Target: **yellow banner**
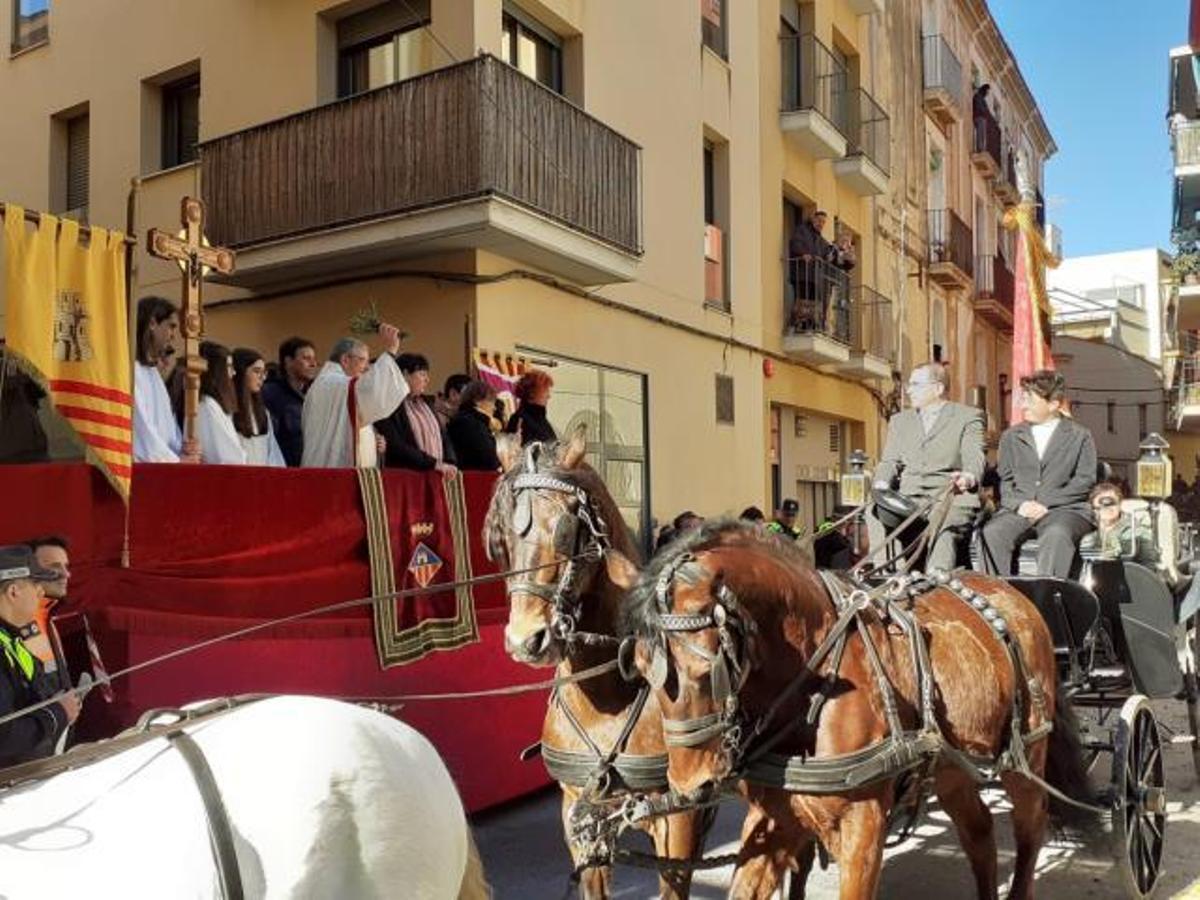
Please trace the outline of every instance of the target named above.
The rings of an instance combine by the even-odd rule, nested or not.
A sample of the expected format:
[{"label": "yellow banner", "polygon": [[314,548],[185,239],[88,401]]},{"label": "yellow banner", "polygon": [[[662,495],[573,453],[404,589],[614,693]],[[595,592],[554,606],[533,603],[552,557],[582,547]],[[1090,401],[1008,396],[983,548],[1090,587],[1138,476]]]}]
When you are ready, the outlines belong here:
[{"label": "yellow banner", "polygon": [[57,412],[71,424],[85,446],[89,459],[101,468],[122,497],[128,501],[132,458],[132,420],[131,367],[127,330],[124,234],[92,226],[88,246],[82,246],[78,222],[41,213],[37,227],[27,225],[23,209],[8,203],[4,215],[4,238],[8,262],[6,274],[7,301],[6,342],[9,350],[49,392]]}]

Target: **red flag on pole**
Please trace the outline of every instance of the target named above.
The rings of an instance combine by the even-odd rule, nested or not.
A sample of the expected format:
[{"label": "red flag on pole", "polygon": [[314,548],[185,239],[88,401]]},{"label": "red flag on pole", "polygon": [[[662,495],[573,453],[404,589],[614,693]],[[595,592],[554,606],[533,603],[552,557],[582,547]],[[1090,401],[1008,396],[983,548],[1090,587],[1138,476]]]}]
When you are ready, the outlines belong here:
[{"label": "red flag on pole", "polygon": [[1004,227],[1016,230],[1016,251],[1013,343],[1010,382],[1013,386],[1009,421],[1022,422],[1023,401],[1020,380],[1038,369],[1053,369],[1054,365],[1050,350],[1049,304],[1045,281],[1045,267],[1057,267],[1059,262],[1048,249],[1037,221],[1036,194],[1029,180],[1023,158],[1018,161],[1018,177],[1022,199],[1017,206],[1006,211],[1003,221]]},{"label": "red flag on pole", "polygon": [[1189,44],[1193,51],[1200,49],[1200,0],[1191,0],[1190,7],[1189,30]]}]

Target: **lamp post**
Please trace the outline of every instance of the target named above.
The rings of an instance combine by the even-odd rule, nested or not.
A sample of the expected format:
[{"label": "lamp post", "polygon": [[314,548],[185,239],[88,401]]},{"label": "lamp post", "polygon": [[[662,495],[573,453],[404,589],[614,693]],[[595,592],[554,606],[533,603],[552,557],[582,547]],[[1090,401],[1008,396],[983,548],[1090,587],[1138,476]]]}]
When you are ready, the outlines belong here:
[{"label": "lamp post", "polygon": [[855,449],[849,455],[847,461],[850,467],[850,471],[842,474],[840,481],[840,506],[851,507],[857,510],[853,520],[854,524],[852,546],[855,557],[860,554],[860,536],[863,510],[867,501],[870,476],[865,470],[869,458],[863,450]]},{"label": "lamp post", "polygon": [[1145,437],[1139,446],[1141,453],[1136,463],[1134,493],[1147,501],[1151,520],[1151,527],[1154,545],[1157,551],[1159,544],[1158,512],[1160,503],[1170,495],[1172,480],[1172,464],[1166,453],[1170,444],[1158,434],[1152,432]]}]

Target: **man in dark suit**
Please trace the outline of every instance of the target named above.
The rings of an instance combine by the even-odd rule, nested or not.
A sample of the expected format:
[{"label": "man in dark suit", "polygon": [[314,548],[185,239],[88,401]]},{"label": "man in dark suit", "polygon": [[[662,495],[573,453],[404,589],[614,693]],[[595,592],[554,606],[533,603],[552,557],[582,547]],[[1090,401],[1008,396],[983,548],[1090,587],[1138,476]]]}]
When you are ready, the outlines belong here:
[{"label": "man in dark suit", "polygon": [[[930,569],[950,570],[956,566],[958,533],[974,519],[979,500],[975,490],[985,465],[983,417],[979,409],[947,400],[949,381],[945,367],[938,363],[929,363],[913,369],[907,387],[911,407],[890,418],[885,446],[874,476],[876,488],[889,488],[898,473],[900,494],[917,499],[928,499],[952,483],[957,494],[940,531],[930,542],[926,566]],[[872,548],[881,543],[885,530],[873,515],[867,518]]]},{"label": "man in dark suit", "polygon": [[1041,369],[1021,380],[1025,421],[1008,429],[1000,438],[998,467],[1001,480],[1001,507],[983,528],[981,561],[986,572],[1003,575],[1012,574],[1014,553],[1021,543],[1036,536],[1038,540],[1038,574],[1069,578],[1080,539],[1095,527],[1088,499],[1096,478],[1097,456],[1094,440],[1089,430],[1061,414],[1066,383],[1060,373]]}]

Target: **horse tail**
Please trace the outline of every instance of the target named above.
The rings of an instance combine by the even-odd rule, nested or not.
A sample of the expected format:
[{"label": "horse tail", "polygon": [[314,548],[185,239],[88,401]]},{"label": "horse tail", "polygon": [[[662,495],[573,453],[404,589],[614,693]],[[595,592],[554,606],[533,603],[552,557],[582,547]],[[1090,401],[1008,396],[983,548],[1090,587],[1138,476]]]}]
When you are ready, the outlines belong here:
[{"label": "horse tail", "polygon": [[468,850],[468,857],[458,895],[458,900],[490,900],[493,896],[492,889],[486,880],[482,862],[474,837],[469,825],[465,825]]},{"label": "horse tail", "polygon": [[1101,813],[1074,804],[1079,803],[1096,806],[1096,795],[1090,781],[1080,738],[1080,725],[1073,708],[1065,699],[1060,689],[1055,701],[1053,729],[1048,738],[1048,748],[1045,773],[1047,783],[1075,803],[1069,803],[1051,792],[1049,796],[1049,809],[1051,820],[1057,827],[1083,833],[1093,832],[1101,826]]}]

